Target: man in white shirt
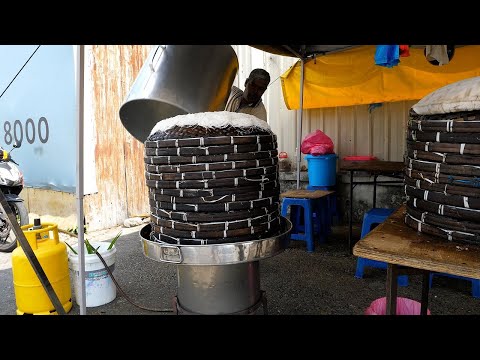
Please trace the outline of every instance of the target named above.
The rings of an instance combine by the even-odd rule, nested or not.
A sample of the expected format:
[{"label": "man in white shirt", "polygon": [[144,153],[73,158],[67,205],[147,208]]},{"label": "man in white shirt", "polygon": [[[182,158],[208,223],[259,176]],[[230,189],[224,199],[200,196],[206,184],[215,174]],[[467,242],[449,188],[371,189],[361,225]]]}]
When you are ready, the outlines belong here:
[{"label": "man in white shirt", "polygon": [[270,83],[270,76],[268,72],[263,69],[253,69],[249,76],[245,81],[245,90],[243,91],[233,85],[224,111],[243,113],[253,115],[262,120],[267,121],[267,116],[266,109],[261,98]]}]

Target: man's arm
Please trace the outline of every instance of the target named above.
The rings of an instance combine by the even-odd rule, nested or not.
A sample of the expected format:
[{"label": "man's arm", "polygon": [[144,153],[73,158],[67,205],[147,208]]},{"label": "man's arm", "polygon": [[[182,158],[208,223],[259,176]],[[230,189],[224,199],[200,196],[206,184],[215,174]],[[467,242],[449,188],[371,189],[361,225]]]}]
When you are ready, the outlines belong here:
[{"label": "man's arm", "polygon": [[240,102],[241,97],[243,93],[241,90],[234,86],[232,86],[230,94],[225,107],[225,111],[235,112],[238,109]]}]

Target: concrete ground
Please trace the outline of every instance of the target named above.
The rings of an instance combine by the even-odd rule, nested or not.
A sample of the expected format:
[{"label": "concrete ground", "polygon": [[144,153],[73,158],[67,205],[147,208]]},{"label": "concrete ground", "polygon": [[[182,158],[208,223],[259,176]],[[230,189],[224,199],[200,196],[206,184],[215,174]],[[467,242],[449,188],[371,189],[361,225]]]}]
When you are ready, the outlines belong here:
[{"label": "concrete ground", "polygon": [[[307,253],[304,242],[293,241],[283,253],[260,261],[260,274],[261,288],[265,291],[269,315],[363,315],[365,310],[373,300],[385,296],[385,271],[378,269],[366,269],[364,279],[356,279],[354,275],[357,258],[347,252],[347,244],[346,227],[336,226],[325,244],[317,244],[314,253]],[[144,225],[123,229],[123,234],[117,242],[116,262],[114,276],[126,296],[118,290],[116,299],[105,305],[87,308],[87,315],[153,315],[172,314],[172,312],[155,312],[136,307],[128,301],[127,297],[136,304],[147,308],[172,311],[172,300],[176,294],[177,284],[177,265],[154,261],[145,257],[142,252],[139,231]],[[429,299],[429,309],[433,315],[480,315],[480,299],[472,298],[470,282],[440,277],[434,280]],[[12,277],[10,254],[0,253],[0,315],[15,315],[17,308]],[[421,276],[409,276],[409,287],[400,287],[397,295],[419,301],[421,294]],[[111,239],[121,228],[115,228],[86,236],[91,240],[102,240]],[[78,315],[80,312],[72,290],[73,308],[67,315]],[[62,240],[72,243],[76,240],[62,234]],[[359,237],[359,229],[354,227],[354,236]]]}]

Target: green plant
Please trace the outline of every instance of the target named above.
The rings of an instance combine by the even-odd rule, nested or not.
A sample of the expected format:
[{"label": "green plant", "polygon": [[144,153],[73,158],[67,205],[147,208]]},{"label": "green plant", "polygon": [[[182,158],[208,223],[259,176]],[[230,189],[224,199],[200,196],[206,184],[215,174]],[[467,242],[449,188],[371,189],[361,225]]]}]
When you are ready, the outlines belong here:
[{"label": "green plant", "polygon": [[[88,254],[95,254],[100,246],[99,245],[96,249],[93,247],[88,239],[85,239],[84,241],[87,253]],[[107,250],[110,250],[115,244],[122,233],[122,231],[120,231],[110,242],[109,246],[108,246]],[[66,244],[74,254],[78,254],[76,250],[70,245],[67,242]]]},{"label": "green plant", "polygon": [[119,231],[119,233],[112,239],[108,248],[106,249],[109,250],[113,247],[120,236],[121,236],[122,232],[123,231]]},{"label": "green plant", "polygon": [[[78,227],[76,226],[74,227],[70,228],[69,227],[66,231],[76,235],[78,235]],[[87,227],[88,226],[84,225],[84,232],[86,235],[87,231]]]}]

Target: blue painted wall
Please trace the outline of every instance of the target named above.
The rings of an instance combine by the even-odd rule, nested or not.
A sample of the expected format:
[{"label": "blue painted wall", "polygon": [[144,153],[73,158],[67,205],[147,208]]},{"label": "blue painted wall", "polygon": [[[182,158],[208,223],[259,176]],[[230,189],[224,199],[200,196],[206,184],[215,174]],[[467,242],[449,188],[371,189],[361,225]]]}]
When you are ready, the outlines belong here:
[{"label": "blue painted wall", "polygon": [[[13,151],[12,158],[19,163],[24,174],[26,186],[71,192],[75,192],[76,174],[76,116],[75,73],[73,45],[43,45],[35,52],[39,45],[0,45],[0,94],[4,93],[0,98],[0,146],[8,150],[12,149],[15,139],[22,140],[22,147]],[[12,83],[10,83],[25,63],[26,65]],[[32,54],[31,59],[26,63]]]}]

